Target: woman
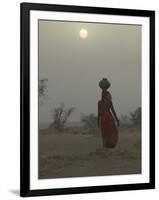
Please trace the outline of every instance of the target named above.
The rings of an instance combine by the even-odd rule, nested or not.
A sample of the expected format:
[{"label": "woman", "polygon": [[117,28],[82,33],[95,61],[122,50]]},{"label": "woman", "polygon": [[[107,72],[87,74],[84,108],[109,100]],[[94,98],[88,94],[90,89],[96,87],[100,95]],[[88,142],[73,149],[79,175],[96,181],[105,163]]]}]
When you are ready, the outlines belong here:
[{"label": "woman", "polygon": [[[109,91],[107,91],[110,86],[110,84],[108,80],[104,78],[99,82],[99,85],[102,90],[101,100],[99,101],[98,102],[98,128],[100,125],[102,135],[103,145],[105,147],[109,148],[113,148],[116,146],[118,139],[118,131],[119,121],[114,108],[112,101],[112,97]],[[115,124],[115,119],[117,123],[117,127]]]}]

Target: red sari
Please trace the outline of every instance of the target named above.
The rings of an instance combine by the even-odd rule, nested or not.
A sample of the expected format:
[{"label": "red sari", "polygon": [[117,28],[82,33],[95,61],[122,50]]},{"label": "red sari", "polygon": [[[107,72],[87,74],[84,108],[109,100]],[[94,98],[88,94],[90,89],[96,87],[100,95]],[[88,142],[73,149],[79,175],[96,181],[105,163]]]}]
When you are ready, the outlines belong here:
[{"label": "red sari", "polygon": [[111,95],[108,91],[104,90],[102,92],[102,98],[98,103],[98,109],[100,120],[100,124],[102,136],[103,145],[104,147],[113,148],[115,147],[118,139],[118,130],[115,124],[114,119],[111,112],[112,99]]}]

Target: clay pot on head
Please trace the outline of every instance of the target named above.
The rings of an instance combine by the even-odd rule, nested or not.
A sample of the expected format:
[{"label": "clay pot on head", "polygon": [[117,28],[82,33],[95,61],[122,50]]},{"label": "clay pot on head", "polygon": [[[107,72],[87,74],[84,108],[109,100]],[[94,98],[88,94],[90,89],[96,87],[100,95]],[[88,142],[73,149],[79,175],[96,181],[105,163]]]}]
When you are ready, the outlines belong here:
[{"label": "clay pot on head", "polygon": [[107,90],[110,86],[111,85],[109,81],[107,80],[109,79],[103,78],[99,83],[99,87],[103,90]]}]

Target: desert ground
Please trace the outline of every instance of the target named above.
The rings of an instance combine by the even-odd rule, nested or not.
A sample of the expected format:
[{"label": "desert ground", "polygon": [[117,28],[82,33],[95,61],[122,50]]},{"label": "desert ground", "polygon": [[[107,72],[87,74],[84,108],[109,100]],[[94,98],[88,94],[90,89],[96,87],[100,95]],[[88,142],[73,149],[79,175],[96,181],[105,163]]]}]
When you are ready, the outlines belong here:
[{"label": "desert ground", "polygon": [[81,128],[66,128],[61,131],[58,131],[52,128],[48,129],[39,130],[39,179],[59,178],[70,177],[98,176],[112,175],[137,174],[141,173],[141,134],[139,129],[132,127],[130,128],[119,128],[119,140],[117,146],[113,149],[104,149],[102,146],[102,142],[100,130],[93,134],[90,133]]}]

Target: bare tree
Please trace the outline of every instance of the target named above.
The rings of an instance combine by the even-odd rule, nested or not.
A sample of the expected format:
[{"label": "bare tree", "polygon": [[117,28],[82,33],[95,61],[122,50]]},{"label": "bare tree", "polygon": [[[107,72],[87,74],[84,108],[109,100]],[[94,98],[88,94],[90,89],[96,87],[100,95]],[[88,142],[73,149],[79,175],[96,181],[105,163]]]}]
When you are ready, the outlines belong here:
[{"label": "bare tree", "polygon": [[52,110],[53,124],[52,122],[51,127],[53,127],[59,130],[60,130],[65,127],[66,124],[68,119],[74,111],[74,107],[68,108],[66,108],[64,104],[61,104],[60,106]]},{"label": "bare tree", "polygon": [[46,92],[46,87],[47,89],[46,82],[49,80],[47,79],[41,79],[40,81],[39,79],[38,89],[39,101],[39,105],[42,105],[43,101],[44,96],[45,98]]},{"label": "bare tree", "polygon": [[46,88],[46,82],[49,80],[47,79],[43,79],[39,80],[39,84],[38,87],[39,85],[38,90],[39,97],[44,97],[45,96]]}]

